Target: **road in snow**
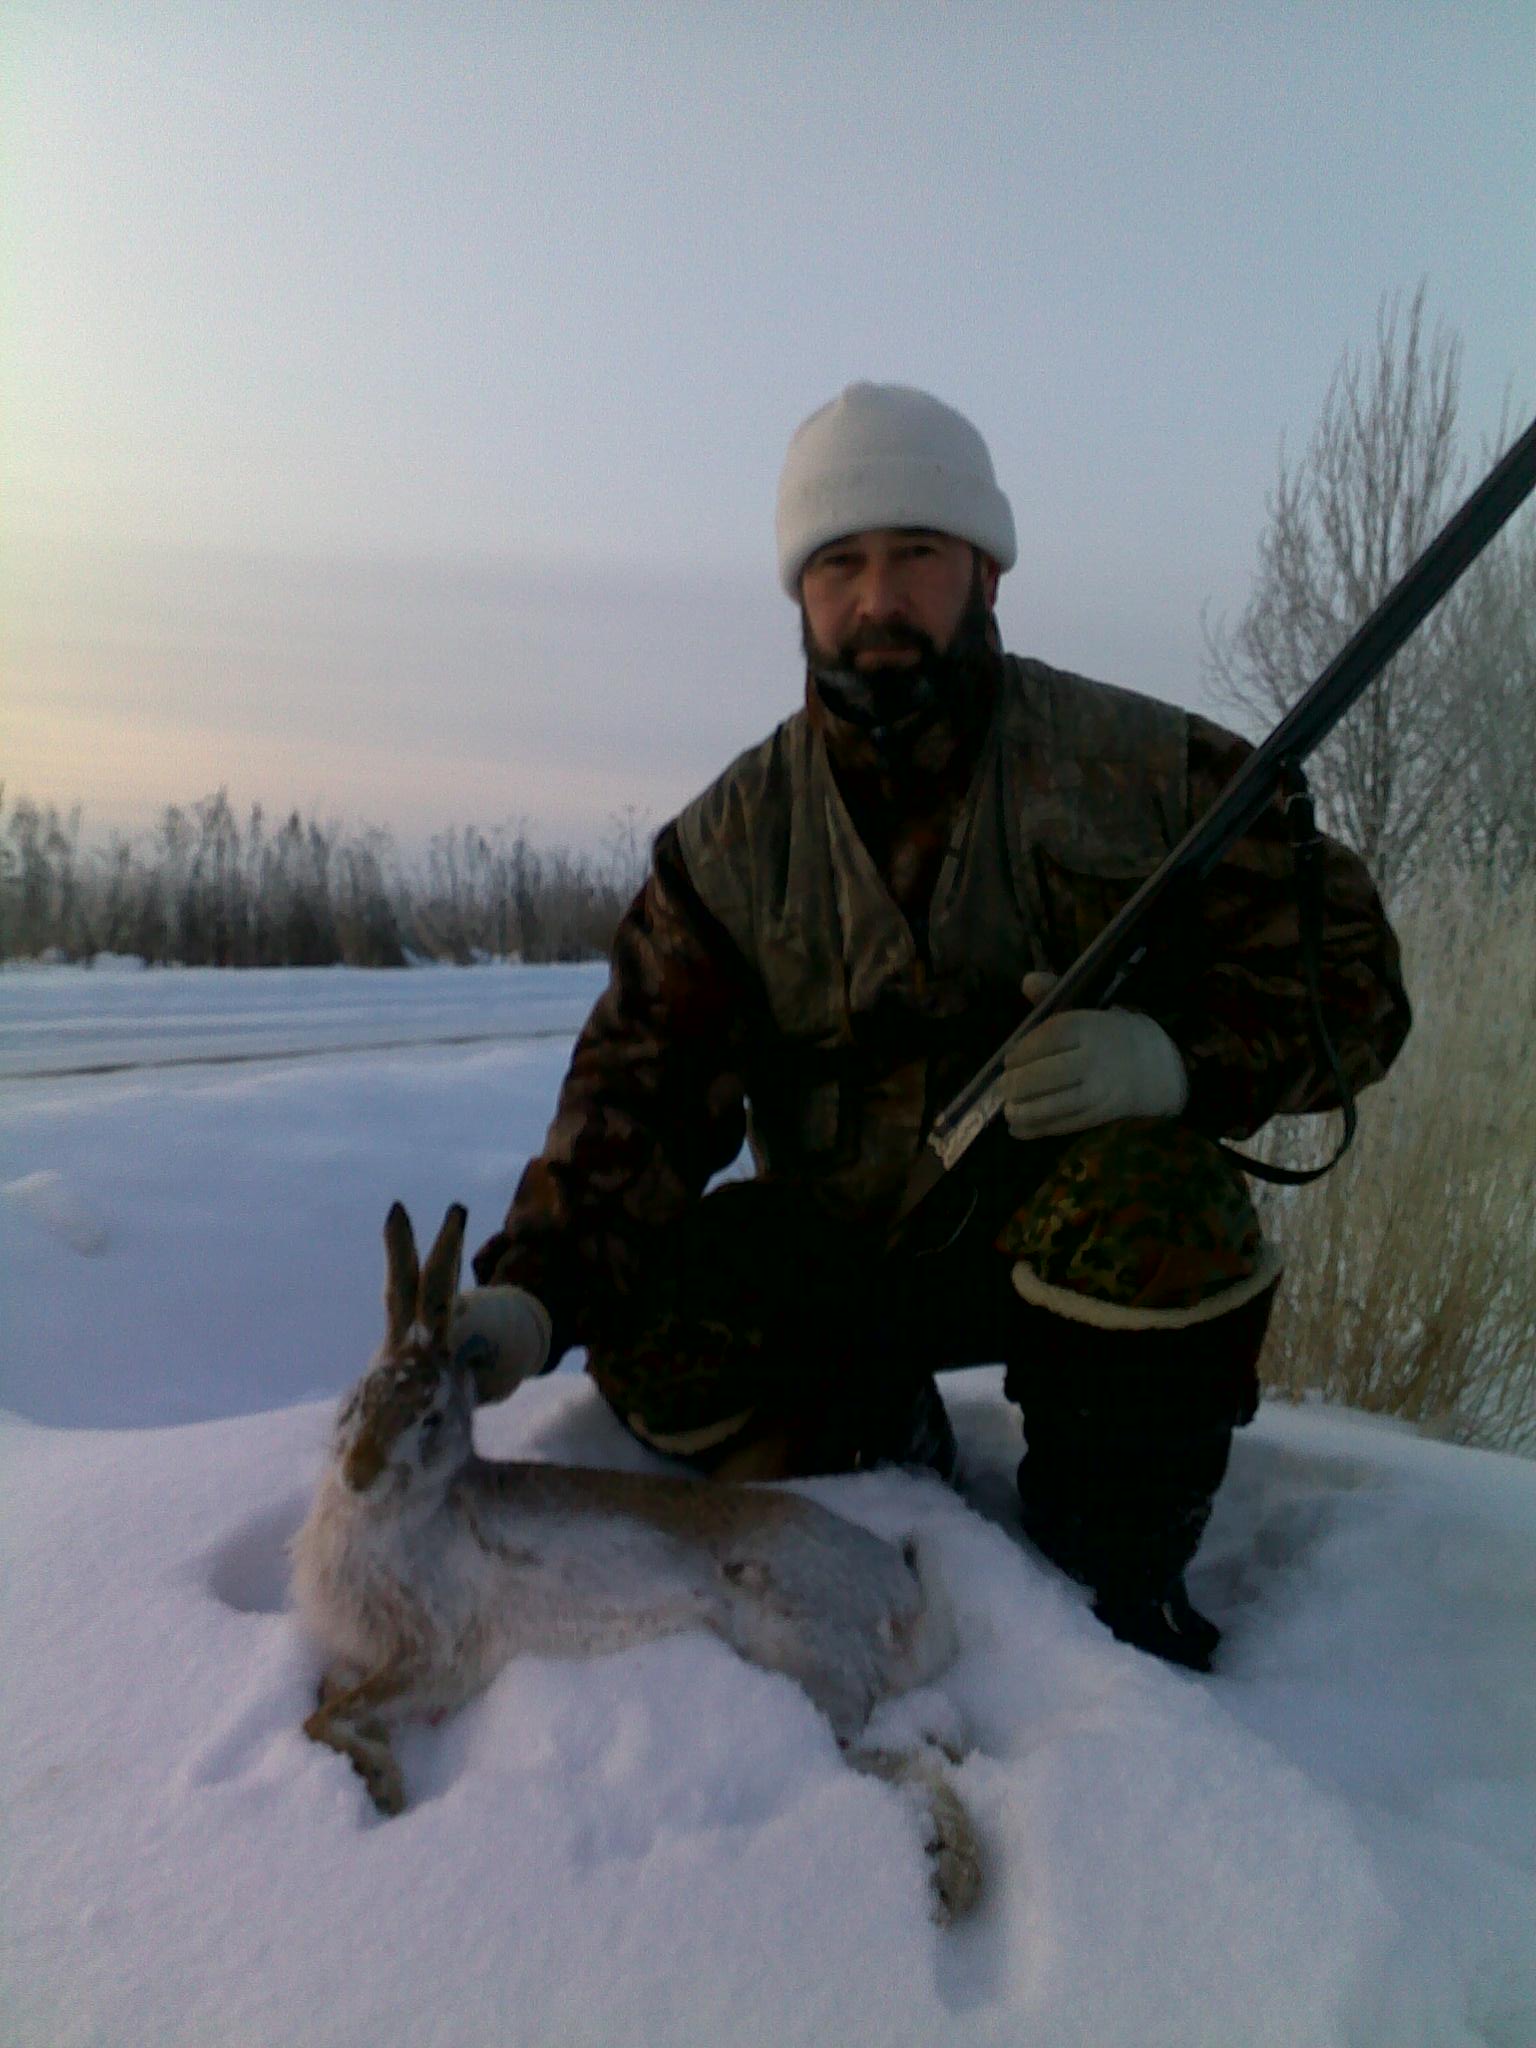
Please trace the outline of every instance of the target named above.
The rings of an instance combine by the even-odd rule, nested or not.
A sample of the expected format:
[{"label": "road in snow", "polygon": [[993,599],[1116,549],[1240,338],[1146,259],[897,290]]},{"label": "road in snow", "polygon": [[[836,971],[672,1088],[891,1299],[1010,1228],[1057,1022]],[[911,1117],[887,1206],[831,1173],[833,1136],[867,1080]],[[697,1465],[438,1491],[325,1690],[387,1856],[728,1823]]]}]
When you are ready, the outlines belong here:
[{"label": "road in snow", "polygon": [[349,1051],[571,1035],[577,1030],[606,978],[601,963],[529,968],[504,965],[365,971],[345,968],[232,971],[213,969],[143,969],[120,962],[91,968],[7,969],[0,971],[0,1079],[73,1076],[143,1067],[236,1062]]}]

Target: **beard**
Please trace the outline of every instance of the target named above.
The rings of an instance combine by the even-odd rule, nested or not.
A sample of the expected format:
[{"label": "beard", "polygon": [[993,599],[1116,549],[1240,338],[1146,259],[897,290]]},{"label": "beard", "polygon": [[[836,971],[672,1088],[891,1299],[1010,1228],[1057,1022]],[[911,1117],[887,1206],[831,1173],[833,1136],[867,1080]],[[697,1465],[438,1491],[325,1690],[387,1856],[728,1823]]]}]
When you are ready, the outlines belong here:
[{"label": "beard", "polygon": [[[926,631],[903,623],[861,626],[831,649],[815,640],[805,609],[801,607],[802,643],[814,686],[829,710],[870,734],[878,747],[907,747],[942,713],[964,723],[995,655],[991,614],[983,586],[981,558],[974,554],[971,585],[966,604],[946,645],[940,647]],[[915,653],[917,660],[857,665],[857,656],[902,651]]]}]

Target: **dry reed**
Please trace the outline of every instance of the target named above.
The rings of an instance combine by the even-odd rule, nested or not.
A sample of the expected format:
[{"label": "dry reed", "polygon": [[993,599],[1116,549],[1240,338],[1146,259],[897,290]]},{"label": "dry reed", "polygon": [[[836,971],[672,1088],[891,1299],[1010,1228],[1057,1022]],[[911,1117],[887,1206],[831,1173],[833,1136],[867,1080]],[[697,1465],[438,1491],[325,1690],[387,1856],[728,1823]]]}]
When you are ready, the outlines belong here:
[{"label": "dry reed", "polygon": [[[1296,1397],[1309,1390],[1362,1409],[1400,1417],[1454,1441],[1536,1454],[1536,885],[1495,895],[1456,877],[1421,891],[1399,920],[1416,1026],[1388,1079],[1362,1097],[1356,1145],[1329,1177],[1309,1189],[1262,1194],[1265,1221],[1285,1253],[1288,1268],[1261,1369],[1272,1389]],[[1319,1120],[1286,1119],[1267,1130],[1261,1149],[1277,1160],[1324,1156]]]}]

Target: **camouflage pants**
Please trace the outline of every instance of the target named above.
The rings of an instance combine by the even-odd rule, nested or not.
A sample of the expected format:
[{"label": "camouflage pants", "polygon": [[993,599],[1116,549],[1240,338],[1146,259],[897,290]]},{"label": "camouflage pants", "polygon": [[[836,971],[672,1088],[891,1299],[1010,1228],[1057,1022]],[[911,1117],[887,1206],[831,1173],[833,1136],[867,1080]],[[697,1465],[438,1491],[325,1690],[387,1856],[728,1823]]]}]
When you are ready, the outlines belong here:
[{"label": "camouflage pants", "polygon": [[[977,1206],[933,1252],[891,1260],[878,1237],[825,1216],[811,1187],[766,1179],[728,1184],[705,1196],[661,1248],[645,1295],[622,1305],[605,1339],[591,1345],[588,1370],[616,1413],[641,1440],[722,1477],[774,1477],[914,1459],[945,1467],[929,1438],[944,1426],[932,1374],[967,1364],[1004,1361],[1009,1392],[1031,1418],[1074,1394],[1140,1411],[1186,1402],[1244,1421],[1257,1403],[1256,1356],[1277,1271],[1240,1176],[1211,1142],[1171,1120],[1129,1119],[1062,1141],[997,1148],[1009,1183]],[[1195,1375],[1144,1362],[1174,1357],[1203,1361]],[[1108,1379],[1098,1366],[1108,1344],[1113,1361]]]}]

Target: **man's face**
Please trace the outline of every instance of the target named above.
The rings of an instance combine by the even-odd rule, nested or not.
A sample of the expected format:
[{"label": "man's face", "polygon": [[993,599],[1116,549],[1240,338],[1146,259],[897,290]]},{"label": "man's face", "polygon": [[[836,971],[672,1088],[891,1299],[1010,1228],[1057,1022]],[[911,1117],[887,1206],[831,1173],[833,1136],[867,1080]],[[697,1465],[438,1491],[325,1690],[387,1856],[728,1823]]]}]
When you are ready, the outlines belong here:
[{"label": "man's face", "polygon": [[996,565],[956,537],[920,529],[880,529],[845,536],[818,549],[806,562],[800,585],[807,651],[814,664],[869,674],[883,669],[915,667],[931,654],[947,652],[971,601],[978,572],[985,609],[990,611],[995,600],[999,572]]}]

